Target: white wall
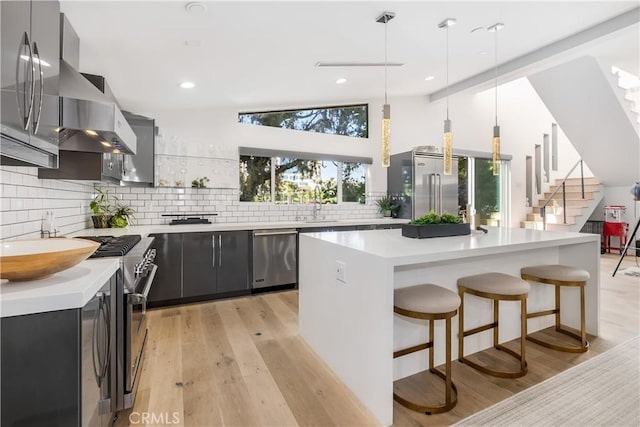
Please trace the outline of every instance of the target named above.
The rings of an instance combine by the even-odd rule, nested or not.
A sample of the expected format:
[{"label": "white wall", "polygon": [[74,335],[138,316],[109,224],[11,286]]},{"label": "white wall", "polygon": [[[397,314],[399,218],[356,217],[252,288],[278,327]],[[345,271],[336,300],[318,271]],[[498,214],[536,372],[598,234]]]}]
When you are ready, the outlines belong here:
[{"label": "white wall", "polygon": [[[386,170],[380,166],[380,134],[381,100],[361,100],[369,104],[369,139],[363,139],[242,124],[238,123],[236,108],[151,113],[163,134],[175,136],[174,140],[195,147],[192,153],[215,153],[237,159],[239,146],[373,157],[368,192],[386,192]],[[513,155],[512,168],[512,191],[511,222],[515,227],[526,217],[525,156],[534,154],[534,144],[542,144],[543,133],[551,134],[551,124],[556,122],[526,78],[500,85],[498,103],[503,153]],[[426,96],[390,98],[392,123],[392,153],[407,151],[418,145],[441,145],[443,121],[445,117],[445,100],[430,104]],[[466,92],[450,97],[450,116],[453,122],[454,147],[490,153],[494,114],[494,93],[493,89],[480,93]],[[551,178],[563,177],[580,157],[559,128],[559,171],[551,174]],[[215,182],[210,182],[209,187],[215,187]]]},{"label": "white wall", "polygon": [[[369,139],[356,138],[241,124],[237,120],[238,108],[149,113],[154,117],[164,136],[165,152],[171,152],[170,144],[184,144],[189,149],[187,154],[197,156],[216,156],[230,159],[235,176],[225,180],[236,183],[223,196],[225,202],[237,197],[237,169],[238,147],[241,146],[373,157],[368,192],[375,195],[386,191],[386,170],[380,166],[380,134],[381,100],[361,100],[369,103]],[[37,237],[40,217],[48,209],[58,209],[58,217],[64,234],[89,226],[87,207],[92,191],[92,184],[51,180],[37,180],[36,168],[3,168],[0,182],[3,186],[2,203],[2,238],[17,237]],[[527,214],[525,190],[525,155],[533,155],[534,144],[542,144],[542,133],[550,133],[554,119],[525,78],[499,86],[499,122],[502,133],[502,152],[513,155],[512,167],[511,224],[517,227]],[[426,96],[391,98],[392,112],[392,153],[403,152],[419,145],[442,145],[442,123],[445,116],[445,102],[429,103]],[[453,124],[454,148],[490,152],[494,112],[493,89],[482,93],[463,93],[450,97],[450,114]],[[164,193],[153,189],[144,192],[153,203],[145,204],[135,191],[122,190],[124,198],[136,196],[139,223],[156,223],[165,209],[161,209],[160,201],[167,201]],[[560,129],[559,136],[559,171],[550,178],[561,177],[579,157]],[[353,217],[376,217],[376,211],[368,206],[344,206]],[[208,190],[198,193],[194,203],[205,202],[205,194],[215,206],[223,207],[217,193]],[[229,203],[229,209],[225,208],[225,214],[231,220],[236,203]],[[326,214],[339,215],[340,209],[327,209]],[[211,174],[210,188],[216,188],[215,174]],[[174,194],[179,201],[178,191],[167,189],[168,194]],[[283,218],[297,215],[287,210]]]},{"label": "white wall", "polygon": [[91,223],[89,215],[89,204],[93,194],[93,182],[65,181],[60,180],[38,179],[36,167],[21,167],[1,166],[0,171],[1,195],[0,224],[0,239],[33,239],[40,238],[41,220],[48,211],[53,213],[56,219],[56,228],[60,230],[61,235],[73,233],[89,227]]}]

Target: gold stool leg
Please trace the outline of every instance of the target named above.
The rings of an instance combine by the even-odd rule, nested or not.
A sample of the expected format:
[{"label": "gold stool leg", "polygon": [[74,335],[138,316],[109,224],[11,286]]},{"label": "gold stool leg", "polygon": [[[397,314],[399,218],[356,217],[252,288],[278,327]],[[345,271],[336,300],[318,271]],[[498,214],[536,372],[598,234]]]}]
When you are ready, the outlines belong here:
[{"label": "gold stool leg", "polygon": [[452,385],[451,358],[451,318],[447,318],[446,321],[446,371],[445,369],[446,383],[445,402],[447,406],[451,404],[452,395],[451,390]]},{"label": "gold stool leg", "polygon": [[[553,344],[531,336],[527,336],[528,340],[541,346],[555,350],[572,353],[578,353],[587,352],[589,345],[586,335],[585,316],[585,295],[584,284],[580,286],[580,304],[581,316],[580,335],[577,334],[563,328],[561,322],[561,284],[554,284],[555,288],[555,310],[537,312],[528,314],[528,318],[536,317],[555,314],[555,330],[580,342],[580,346],[566,346]],[[541,282],[540,283],[549,285],[549,283]]]},{"label": "gold stool leg", "polygon": [[461,302],[459,309],[459,317],[458,324],[459,322],[458,335],[458,360],[463,363],[464,355],[464,292],[461,290],[459,290],[459,295]]},{"label": "gold stool leg", "polygon": [[526,298],[521,300],[521,332],[520,343],[521,349],[520,353],[521,367],[521,371],[526,373],[527,369],[526,356],[526,345],[525,345],[527,334],[527,310],[526,305],[527,301]]}]

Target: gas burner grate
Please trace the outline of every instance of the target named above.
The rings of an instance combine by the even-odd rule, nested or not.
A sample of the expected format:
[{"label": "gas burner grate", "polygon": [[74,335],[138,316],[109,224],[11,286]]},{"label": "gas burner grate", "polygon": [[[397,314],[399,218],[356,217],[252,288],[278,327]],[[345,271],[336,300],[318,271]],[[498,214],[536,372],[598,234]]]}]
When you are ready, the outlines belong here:
[{"label": "gas burner grate", "polygon": [[77,238],[88,239],[99,243],[102,245],[89,257],[92,258],[103,257],[122,256],[129,252],[141,239],[141,235],[125,235],[117,237],[109,236],[82,236]]}]

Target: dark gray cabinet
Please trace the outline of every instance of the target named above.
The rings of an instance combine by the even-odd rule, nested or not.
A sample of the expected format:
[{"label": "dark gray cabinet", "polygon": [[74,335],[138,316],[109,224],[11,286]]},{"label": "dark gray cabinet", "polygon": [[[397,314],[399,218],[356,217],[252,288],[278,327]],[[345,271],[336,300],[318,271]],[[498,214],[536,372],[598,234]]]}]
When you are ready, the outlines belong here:
[{"label": "dark gray cabinet", "polygon": [[[112,349],[109,343],[109,318],[101,316],[109,312],[104,297],[116,286],[117,272],[107,281],[96,295],[88,301],[84,307],[71,309],[38,313],[2,318],[0,322],[2,333],[0,339],[0,368],[2,375],[0,386],[0,422],[2,426],[38,427],[42,426],[63,427],[106,427],[112,425],[113,415],[110,394],[115,393],[116,382],[114,366],[108,363]],[[103,362],[101,367],[95,365]]]},{"label": "dark gray cabinet", "polygon": [[58,93],[60,25],[59,6],[58,1],[1,1],[0,5],[1,11],[1,46],[2,58],[0,102],[1,139],[0,146],[2,164],[53,167],[57,167],[59,119],[59,102]]},{"label": "dark gray cabinet", "polygon": [[159,266],[149,297],[150,307],[232,295],[238,295],[249,292],[249,253],[250,231],[229,231],[227,232],[203,232],[154,234],[155,240],[152,247],[156,249],[155,263]]},{"label": "dark gray cabinet", "polygon": [[163,234],[153,234],[150,236],[155,238],[151,247],[156,250],[155,264],[159,266],[148,297],[148,302],[153,303],[182,298],[182,234],[176,233],[165,233]]},{"label": "dark gray cabinet", "polygon": [[182,297],[192,297],[212,294],[216,293],[217,259],[216,241],[219,233],[207,233],[187,233],[183,234],[183,251],[184,257],[182,262],[183,268],[183,274],[182,278],[183,288],[183,292]]},{"label": "dark gray cabinet", "polygon": [[249,246],[250,232],[246,231],[235,231],[231,232],[224,232],[218,233],[218,259],[217,282],[217,292],[222,293],[242,291],[249,291]]}]

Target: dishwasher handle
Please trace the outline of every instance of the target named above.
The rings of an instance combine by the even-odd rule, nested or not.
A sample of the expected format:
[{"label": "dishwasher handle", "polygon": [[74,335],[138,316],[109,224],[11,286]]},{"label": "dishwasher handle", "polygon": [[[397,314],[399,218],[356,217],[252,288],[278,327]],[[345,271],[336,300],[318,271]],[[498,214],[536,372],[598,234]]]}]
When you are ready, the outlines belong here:
[{"label": "dishwasher handle", "polygon": [[254,237],[264,236],[285,235],[297,235],[299,231],[295,230],[280,230],[278,231],[254,231],[253,234]]}]

